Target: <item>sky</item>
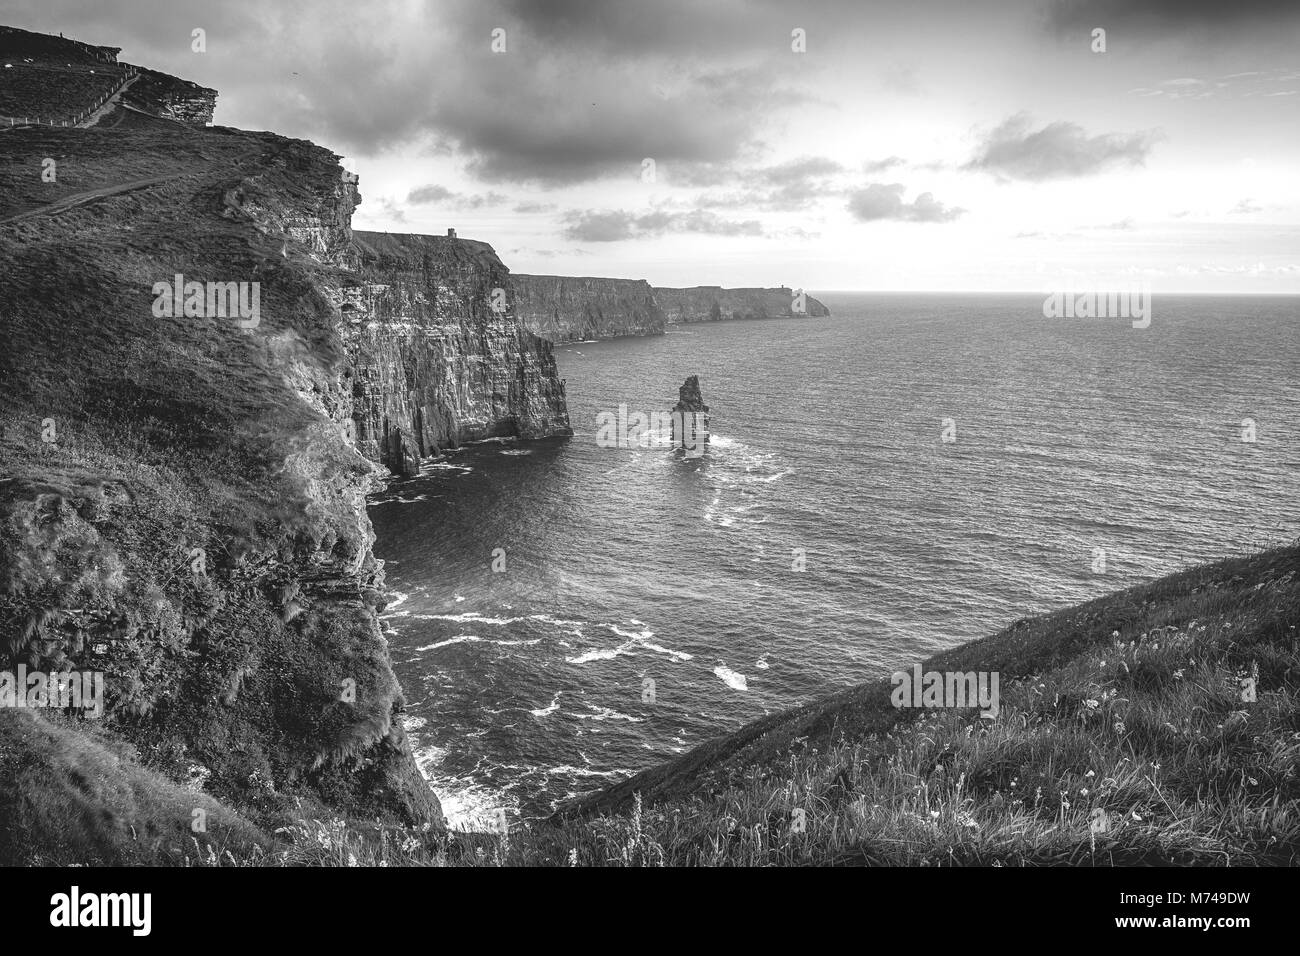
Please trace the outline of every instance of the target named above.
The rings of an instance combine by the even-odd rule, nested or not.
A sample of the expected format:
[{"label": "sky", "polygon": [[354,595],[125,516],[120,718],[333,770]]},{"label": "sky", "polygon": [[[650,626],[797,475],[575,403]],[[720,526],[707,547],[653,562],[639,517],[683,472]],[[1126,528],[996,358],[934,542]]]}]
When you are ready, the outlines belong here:
[{"label": "sky", "polygon": [[1294,0],[904,0],[442,0],[273,0],[6,0],[3,23],[123,48],[122,58],[219,89],[215,123],[309,139],[338,152],[360,181],[354,228],[458,235],[490,242],[514,272],[646,278],[654,285],[776,286],[829,290],[977,291],[1123,287],[1143,283],[1160,292],[1300,293],[1300,5]]}]

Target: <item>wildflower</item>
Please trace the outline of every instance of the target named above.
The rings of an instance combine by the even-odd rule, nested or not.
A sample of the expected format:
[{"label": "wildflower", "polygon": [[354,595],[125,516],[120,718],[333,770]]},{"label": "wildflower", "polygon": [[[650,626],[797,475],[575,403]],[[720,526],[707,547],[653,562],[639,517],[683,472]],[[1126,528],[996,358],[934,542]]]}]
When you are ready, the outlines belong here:
[{"label": "wildflower", "polygon": [[1092,770],[1090,770],[1085,773],[1084,777],[1094,777],[1096,773]]},{"label": "wildflower", "polygon": [[578,859],[576,847],[570,849],[568,857],[569,867],[576,867]]}]

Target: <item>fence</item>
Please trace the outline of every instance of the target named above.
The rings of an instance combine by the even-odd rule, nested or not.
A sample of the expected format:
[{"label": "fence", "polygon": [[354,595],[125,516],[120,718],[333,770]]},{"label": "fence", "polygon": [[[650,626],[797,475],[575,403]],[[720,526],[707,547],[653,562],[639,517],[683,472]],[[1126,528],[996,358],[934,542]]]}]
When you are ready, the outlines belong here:
[{"label": "fence", "polygon": [[8,126],[25,125],[45,125],[54,127],[61,126],[66,127],[71,126],[75,127],[92,115],[111,99],[121,93],[140,73],[136,68],[128,66],[122,80],[110,91],[99,97],[91,107],[77,114],[68,120],[46,119],[39,117],[25,117],[20,118],[13,116],[6,117],[0,116],[0,121],[8,120]]}]

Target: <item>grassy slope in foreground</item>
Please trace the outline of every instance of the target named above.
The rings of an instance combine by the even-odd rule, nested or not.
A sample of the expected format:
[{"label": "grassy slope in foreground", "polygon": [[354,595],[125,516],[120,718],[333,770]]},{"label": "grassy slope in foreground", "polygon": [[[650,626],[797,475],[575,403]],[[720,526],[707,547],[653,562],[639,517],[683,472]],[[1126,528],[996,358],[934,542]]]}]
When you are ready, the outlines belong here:
[{"label": "grassy slope in foreground", "polygon": [[[981,720],[974,711],[896,710],[889,702],[889,680],[861,685],[796,709],[765,718],[579,802],[549,822],[498,836],[462,836],[451,861],[492,865],[810,865],[1295,864],[1300,840],[1296,771],[1300,750],[1297,626],[1300,622],[1300,545],[1195,568],[1012,626],[928,660],[924,670],[993,670],[1001,674],[1001,713],[996,721]],[[342,829],[312,822],[300,827],[299,845],[310,862],[443,863],[448,857],[402,852],[392,839],[381,849]],[[1239,677],[1257,677],[1257,701],[1242,702]],[[805,813],[806,833],[791,833],[795,809]],[[1092,832],[1097,809],[1106,813],[1107,831]]]}]

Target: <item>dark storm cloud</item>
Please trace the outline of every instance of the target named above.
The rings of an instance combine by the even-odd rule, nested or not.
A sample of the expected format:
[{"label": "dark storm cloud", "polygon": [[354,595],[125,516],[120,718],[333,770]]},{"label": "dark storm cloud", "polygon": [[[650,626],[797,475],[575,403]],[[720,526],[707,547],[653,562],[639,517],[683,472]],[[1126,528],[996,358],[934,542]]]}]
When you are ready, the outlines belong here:
[{"label": "dark storm cloud", "polygon": [[761,224],[755,220],[729,220],[707,211],[695,210],[688,212],[657,211],[641,215],[621,210],[588,210],[566,213],[563,234],[568,239],[589,242],[608,242],[639,238],[652,238],[668,233],[693,233],[726,236],[759,236],[763,234]]},{"label": "dark storm cloud", "polygon": [[443,105],[434,122],[469,155],[468,170],[485,181],[562,185],[611,176],[639,177],[643,160],[649,157],[668,172],[677,164],[729,162],[751,147],[763,113],[774,102],[797,102],[800,95],[775,88],[771,77],[756,79],[748,68],[708,70],[689,77],[679,91],[667,99],[655,93],[634,70],[620,65],[609,67],[607,80],[592,90],[589,70],[576,65],[530,78],[531,64],[505,65],[508,75],[486,77],[484,88]]},{"label": "dark storm cloud", "polygon": [[1076,123],[1059,121],[1035,130],[1028,116],[1022,113],[1009,118],[988,134],[972,159],[962,168],[988,172],[1005,179],[1036,181],[1079,177],[1095,174],[1113,166],[1141,166],[1160,135],[1157,131],[1146,131],[1130,134],[1102,134],[1090,136]]},{"label": "dark storm cloud", "polygon": [[928,192],[920,194],[911,204],[902,201],[905,188],[901,183],[888,184],[871,184],[853,193],[850,198],[847,207],[853,216],[863,222],[889,220],[938,223],[952,221],[964,214],[965,210],[959,207],[949,207],[938,201]]},{"label": "dark storm cloud", "polygon": [[[646,156],[661,164],[731,162],[747,154],[778,110],[803,101],[814,67],[794,68],[789,35],[793,14],[779,5],[728,0],[705,4],[674,0],[659,4],[542,0],[450,0],[428,5],[382,0],[359,5],[345,0],[235,0],[217,5],[188,0],[146,6],[123,0],[14,0],[28,15],[12,18],[21,25],[60,29],[90,41],[128,46],[128,58],[219,88],[218,118],[257,116],[256,126],[309,137],[350,155],[376,156],[395,149],[454,150],[483,181],[565,185],[625,174],[634,178]],[[190,52],[190,30],[206,28],[208,54]],[[492,31],[505,29],[506,52],[492,52]]]},{"label": "dark storm cloud", "polygon": [[1107,29],[1109,41],[1113,30],[1122,38],[1125,31],[1145,37],[1170,35],[1186,31],[1235,31],[1241,29],[1293,26],[1300,22],[1300,5],[1291,0],[1137,0],[1057,0],[1047,7],[1047,25],[1057,33],[1074,33],[1100,27]]}]

